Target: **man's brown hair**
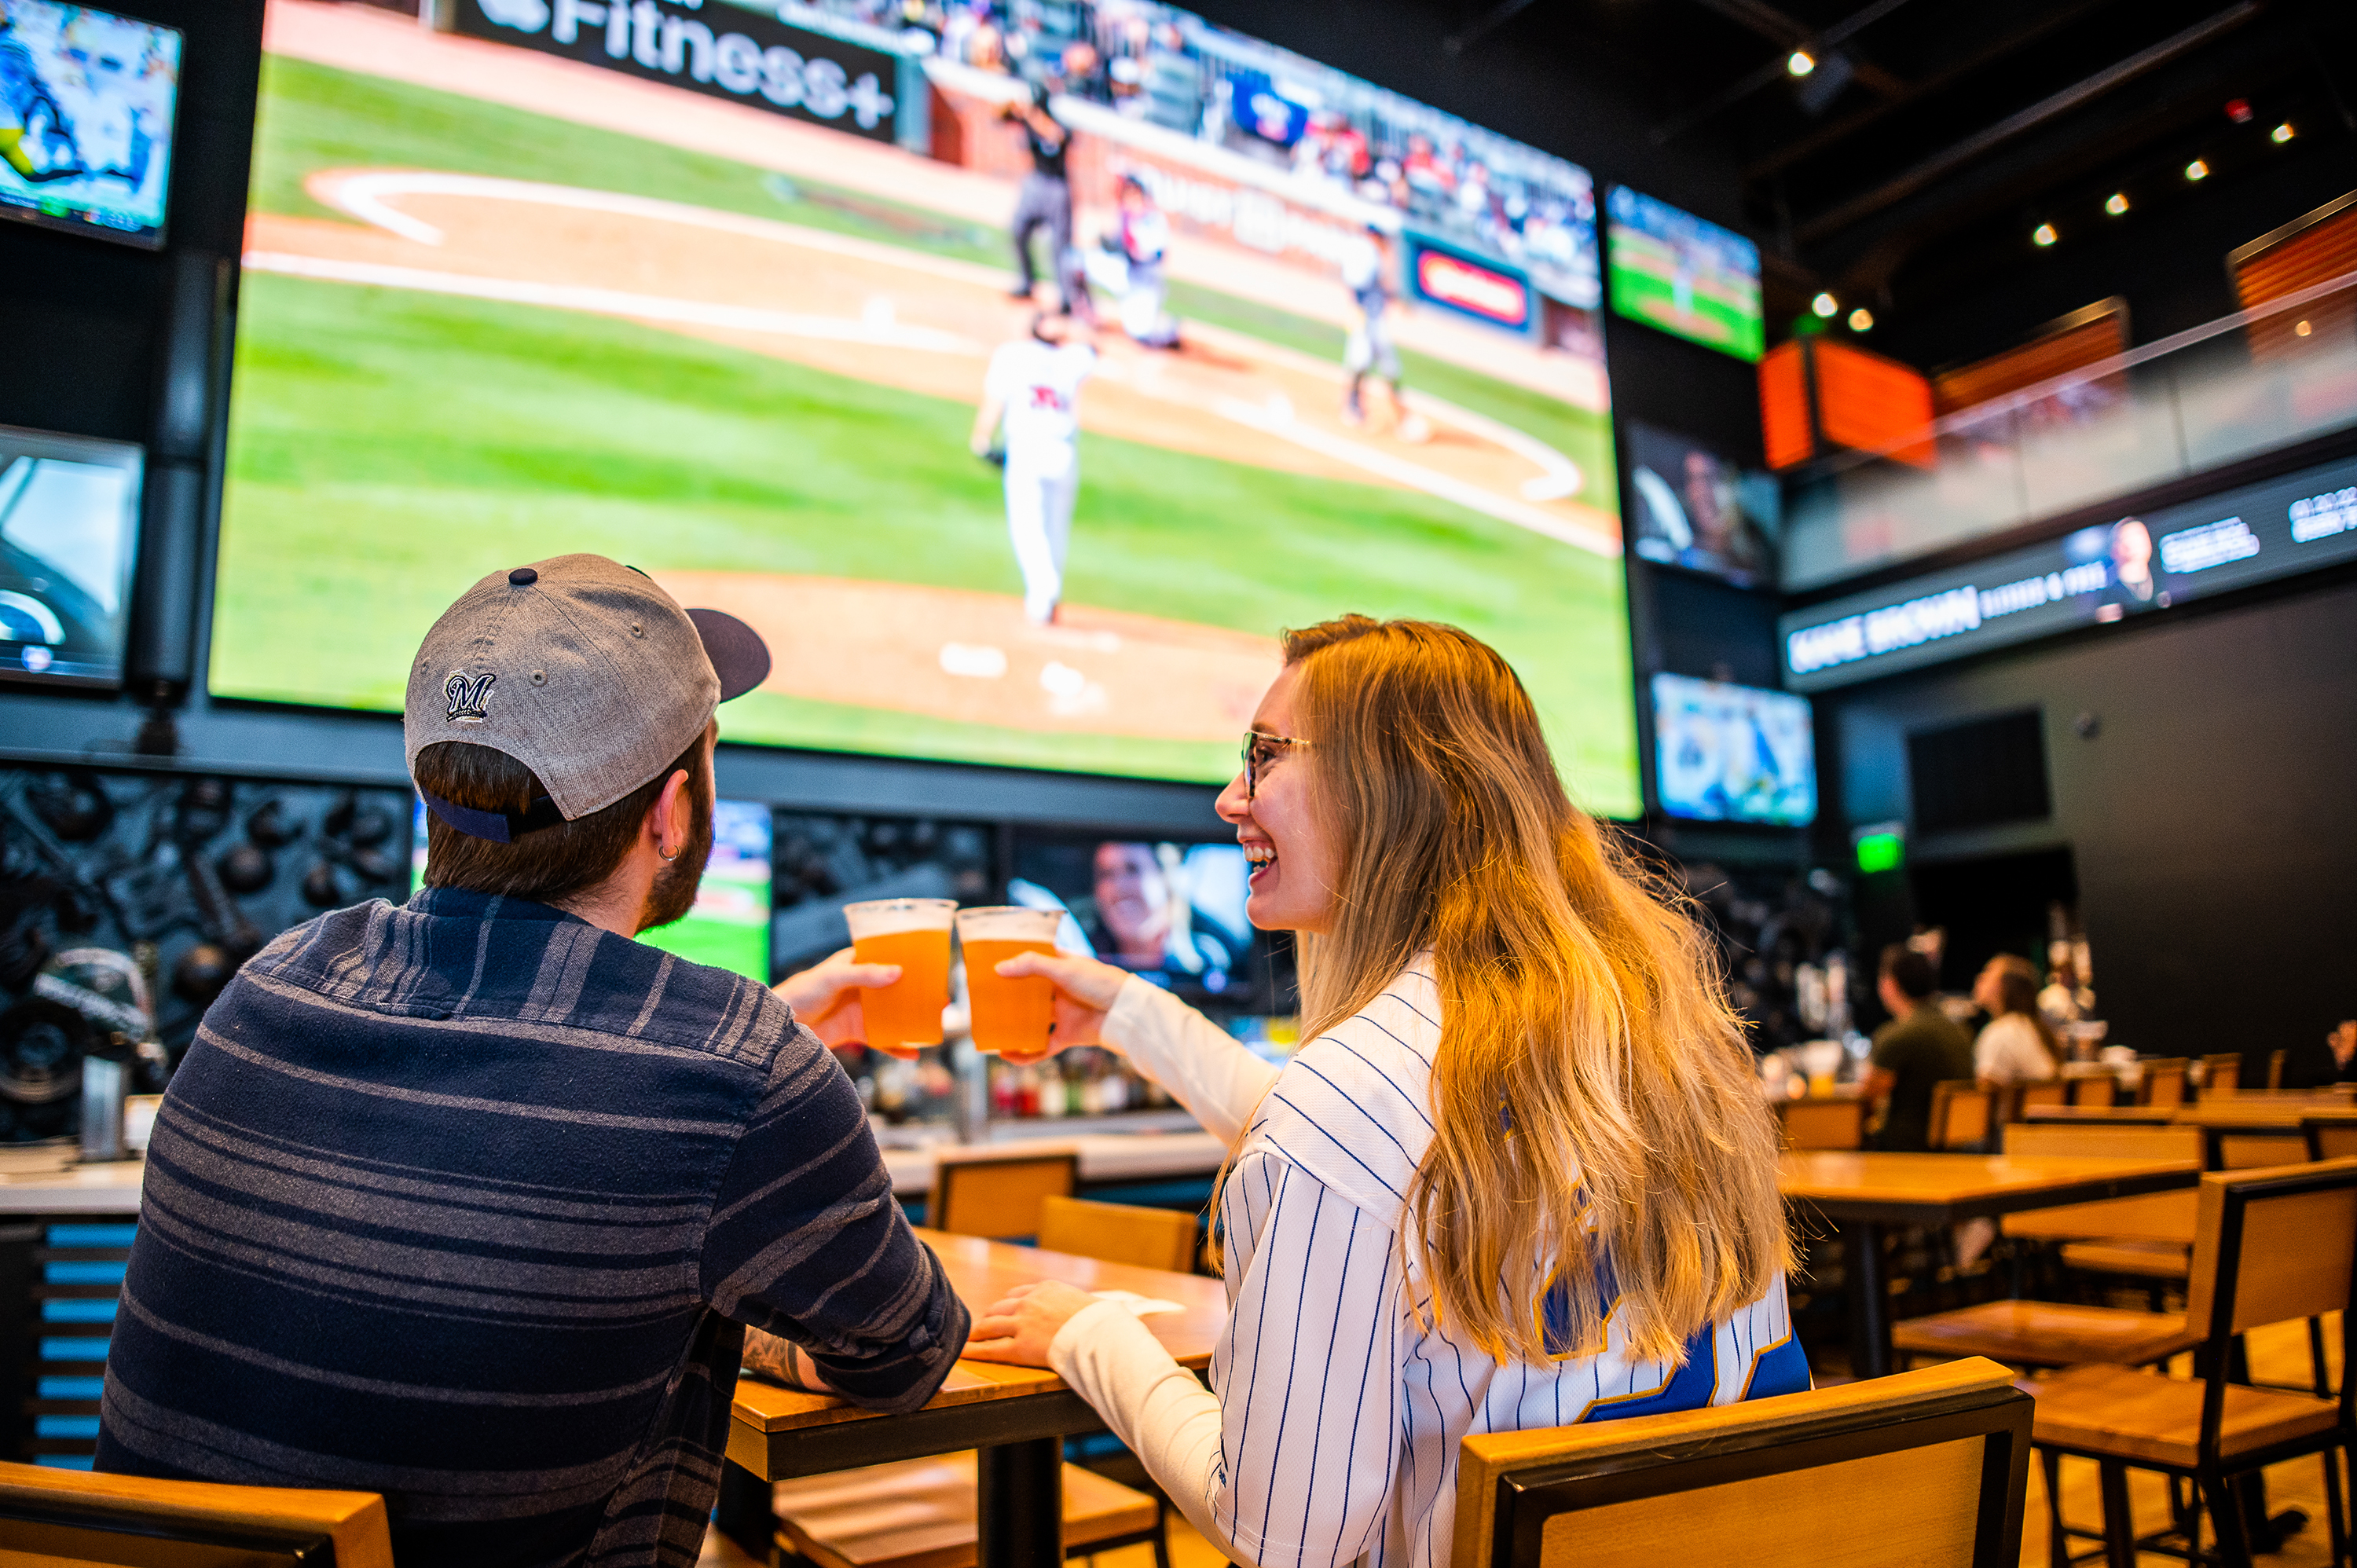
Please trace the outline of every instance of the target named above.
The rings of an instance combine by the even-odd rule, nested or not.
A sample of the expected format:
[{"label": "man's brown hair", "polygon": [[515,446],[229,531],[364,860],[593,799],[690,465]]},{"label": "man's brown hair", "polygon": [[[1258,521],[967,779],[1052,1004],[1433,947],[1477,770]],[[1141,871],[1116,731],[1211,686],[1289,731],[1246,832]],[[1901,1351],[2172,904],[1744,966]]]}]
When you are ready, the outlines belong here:
[{"label": "man's brown hair", "polygon": [[[582,896],[611,877],[635,843],[648,813],[673,772],[687,772],[687,796],[700,822],[706,794],[705,736],[700,733],[683,754],[643,786],[598,811],[530,832],[504,844],[462,833],[428,811],[428,861],[422,881],[428,887],[449,887],[554,905]],[[418,787],[458,806],[493,812],[523,813],[546,792],[534,772],[503,751],[463,742],[438,742],[420,749],[413,771]]]}]

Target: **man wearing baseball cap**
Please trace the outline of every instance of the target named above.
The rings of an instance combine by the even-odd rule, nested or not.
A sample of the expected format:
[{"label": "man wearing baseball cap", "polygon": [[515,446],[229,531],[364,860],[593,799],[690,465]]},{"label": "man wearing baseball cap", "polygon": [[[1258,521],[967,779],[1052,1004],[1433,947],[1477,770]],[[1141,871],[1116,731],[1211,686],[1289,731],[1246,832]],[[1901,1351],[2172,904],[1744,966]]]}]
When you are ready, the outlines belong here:
[{"label": "man wearing baseball cap", "polygon": [[[641,573],[579,553],[497,573],[475,585],[429,631],[407,682],[406,756],[431,815],[426,886],[403,908],[380,901],[328,914],[279,938],[246,965],[210,1010],[159,1112],[106,1374],[98,1467],[157,1477],[383,1492],[403,1563],[694,1563],[716,1498],[739,1357],[749,1326],[857,1404],[900,1412],[931,1397],[966,1338],[968,1315],[902,1217],[856,1094],[820,1039],[763,986],[629,940],[686,911],[711,843],[713,712],[767,676],[770,655],[748,627],[716,611],[683,610]],[[783,987],[804,1014],[838,1031],[855,987],[897,977],[839,960]]]}]

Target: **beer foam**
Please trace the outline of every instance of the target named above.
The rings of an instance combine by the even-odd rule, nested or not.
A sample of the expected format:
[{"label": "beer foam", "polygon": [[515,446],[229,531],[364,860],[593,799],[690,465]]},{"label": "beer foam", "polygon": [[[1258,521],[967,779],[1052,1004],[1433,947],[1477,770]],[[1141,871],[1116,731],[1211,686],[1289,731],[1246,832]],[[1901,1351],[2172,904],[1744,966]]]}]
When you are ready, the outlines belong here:
[{"label": "beer foam", "polygon": [[855,941],[863,937],[875,937],[907,931],[949,931],[957,909],[953,899],[904,898],[858,902],[844,905],[844,913]]},{"label": "beer foam", "polygon": [[967,943],[981,941],[1030,941],[1052,944],[1065,913],[1060,910],[1045,910],[1018,907],[994,907],[959,910],[956,924],[961,940]]}]

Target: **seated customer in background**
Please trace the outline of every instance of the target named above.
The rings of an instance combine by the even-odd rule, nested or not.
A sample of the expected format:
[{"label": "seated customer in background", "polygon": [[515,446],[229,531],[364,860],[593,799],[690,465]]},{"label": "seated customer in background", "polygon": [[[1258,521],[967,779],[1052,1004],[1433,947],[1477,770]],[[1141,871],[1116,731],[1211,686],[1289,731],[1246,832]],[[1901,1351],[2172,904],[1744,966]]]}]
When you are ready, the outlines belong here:
[{"label": "seated customer in background", "polygon": [[1862,1090],[1867,1101],[1888,1106],[1871,1146],[1884,1152],[1923,1152],[1928,1148],[1930,1114],[1934,1085],[1943,1080],[1972,1079],[1976,1075],[1973,1038],[1935,1004],[1936,975],[1927,957],[1900,943],[1885,948],[1879,964],[1878,996],[1892,1018],[1876,1032]]},{"label": "seated customer in background", "polygon": [[2061,1049],[2053,1030],[2040,1010],[2038,977],[2029,961],[2017,955],[2001,953],[1991,959],[1975,981],[1972,997],[1992,1018],[1977,1036],[1973,1050],[1977,1078],[1991,1084],[2008,1085],[2051,1080],[2058,1075]]},{"label": "seated customer in background", "polygon": [[[714,706],[760,682],[770,655],[741,622],[681,608],[647,577],[597,555],[569,555],[485,577],[436,623],[410,671],[405,725],[409,767],[432,812],[425,886],[402,908],[379,901],[327,914],[270,943],[213,1003],[164,1101],[150,1144],[141,1217],[107,1364],[97,1467],[118,1474],[382,1492],[403,1564],[694,1563],[716,1498],[745,1326],[775,1331],[856,1403],[905,1411],[934,1392],[966,1336],[967,1314],[902,1217],[856,1092],[819,1040],[760,984],[628,940],[688,911],[712,842]],[[796,1004],[823,1015],[845,985],[888,983],[898,972],[835,962],[788,983]]]}]

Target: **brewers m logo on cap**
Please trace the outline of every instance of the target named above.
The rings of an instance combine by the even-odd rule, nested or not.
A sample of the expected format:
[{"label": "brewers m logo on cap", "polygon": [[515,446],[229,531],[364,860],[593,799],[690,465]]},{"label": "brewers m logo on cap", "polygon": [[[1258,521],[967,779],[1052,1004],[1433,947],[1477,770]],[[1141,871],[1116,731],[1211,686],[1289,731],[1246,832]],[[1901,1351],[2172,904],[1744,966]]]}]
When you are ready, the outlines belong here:
[{"label": "brewers m logo on cap", "polygon": [[447,702],[446,721],[455,723],[480,723],[486,718],[488,703],[496,676],[494,672],[486,672],[471,679],[462,671],[453,671],[447,680],[444,690]]}]

